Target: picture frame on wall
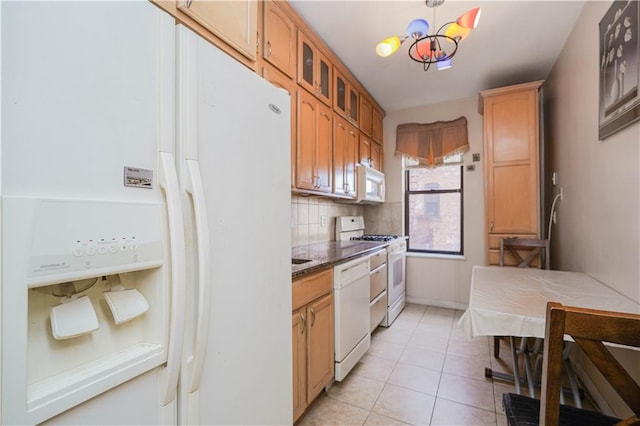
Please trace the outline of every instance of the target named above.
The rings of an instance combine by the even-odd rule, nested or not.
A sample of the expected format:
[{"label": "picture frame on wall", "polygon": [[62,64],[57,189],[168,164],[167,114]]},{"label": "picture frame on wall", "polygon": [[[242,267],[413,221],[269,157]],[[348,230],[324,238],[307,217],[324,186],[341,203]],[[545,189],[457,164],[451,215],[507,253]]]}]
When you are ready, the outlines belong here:
[{"label": "picture frame on wall", "polygon": [[603,140],[640,119],[640,13],[639,0],[615,0],[599,23],[600,82],[599,89],[599,140]]}]

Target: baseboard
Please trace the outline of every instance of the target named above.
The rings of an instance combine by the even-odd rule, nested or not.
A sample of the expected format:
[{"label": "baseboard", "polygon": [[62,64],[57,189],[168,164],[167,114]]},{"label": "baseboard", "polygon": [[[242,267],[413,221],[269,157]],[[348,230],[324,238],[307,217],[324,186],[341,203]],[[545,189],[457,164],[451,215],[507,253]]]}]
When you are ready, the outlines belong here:
[{"label": "baseboard", "polygon": [[437,307],[452,309],[461,310],[465,310],[468,308],[468,304],[463,304],[455,302],[433,299],[421,298],[411,297],[407,296],[406,301],[408,303]]}]

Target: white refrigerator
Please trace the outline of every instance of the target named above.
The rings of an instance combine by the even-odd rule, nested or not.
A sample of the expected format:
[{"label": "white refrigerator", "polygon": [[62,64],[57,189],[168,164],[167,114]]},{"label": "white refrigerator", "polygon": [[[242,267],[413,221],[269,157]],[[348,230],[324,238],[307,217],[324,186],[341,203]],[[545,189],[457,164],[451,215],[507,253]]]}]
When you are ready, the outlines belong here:
[{"label": "white refrigerator", "polygon": [[289,98],[226,55],[175,25],[175,20],[149,2],[1,2],[1,209],[2,267],[0,301],[0,424],[282,424],[291,422],[291,291],[289,209]]}]

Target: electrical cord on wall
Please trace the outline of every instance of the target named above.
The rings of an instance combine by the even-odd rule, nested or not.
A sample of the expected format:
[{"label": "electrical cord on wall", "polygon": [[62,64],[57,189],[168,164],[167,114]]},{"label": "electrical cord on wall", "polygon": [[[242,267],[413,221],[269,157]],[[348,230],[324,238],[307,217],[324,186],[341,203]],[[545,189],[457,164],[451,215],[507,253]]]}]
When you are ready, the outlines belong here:
[{"label": "electrical cord on wall", "polygon": [[555,209],[556,201],[557,203],[558,198],[562,198],[562,191],[561,189],[561,193],[557,194],[553,200],[551,209],[549,222],[548,231],[548,235],[547,239],[551,242],[552,227]]}]

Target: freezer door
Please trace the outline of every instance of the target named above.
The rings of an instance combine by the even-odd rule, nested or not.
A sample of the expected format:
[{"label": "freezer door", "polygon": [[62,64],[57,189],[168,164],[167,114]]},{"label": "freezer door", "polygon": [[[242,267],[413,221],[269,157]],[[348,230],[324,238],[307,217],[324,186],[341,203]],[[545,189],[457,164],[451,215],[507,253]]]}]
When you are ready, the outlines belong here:
[{"label": "freezer door", "polygon": [[[176,424],[177,359],[181,357],[183,307],[179,290],[184,281],[183,224],[173,149],[175,37],[173,19],[150,2],[2,2],[2,146],[2,349],[1,376],[2,404],[0,424],[34,424],[49,420],[57,424]],[[104,292],[126,291],[134,298],[112,297],[105,301]],[[160,154],[161,143],[170,146]]]}]

